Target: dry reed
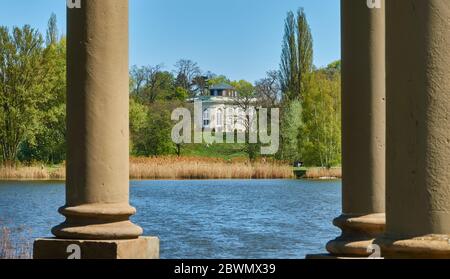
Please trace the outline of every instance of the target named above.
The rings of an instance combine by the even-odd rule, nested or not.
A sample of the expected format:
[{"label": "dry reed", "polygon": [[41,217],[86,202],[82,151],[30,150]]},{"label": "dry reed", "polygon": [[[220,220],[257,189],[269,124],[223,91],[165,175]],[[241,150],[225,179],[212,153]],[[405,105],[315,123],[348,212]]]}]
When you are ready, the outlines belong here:
[{"label": "dry reed", "polygon": [[309,168],[306,172],[304,178],[309,179],[338,179],[342,178],[342,169],[340,168]]},{"label": "dry reed", "polygon": [[28,179],[39,180],[63,180],[65,177],[65,168],[62,166],[55,169],[48,169],[44,167],[0,167],[0,179],[5,180],[24,180]]},{"label": "dry reed", "polygon": [[293,178],[293,172],[290,166],[281,164],[274,162],[257,162],[253,163],[243,160],[228,161],[216,158],[179,157],[161,157],[157,158],[135,158],[131,160],[130,171],[130,177],[133,179],[272,179]]},{"label": "dry reed", "polygon": [[[218,158],[194,157],[179,157],[168,156],[164,157],[140,158],[132,158],[130,161],[130,178],[133,179],[240,179],[288,179],[294,177],[292,167],[287,164],[282,163],[272,160],[261,160],[257,162],[251,163],[247,160],[243,159],[226,160]],[[65,177],[65,167],[61,166],[57,168],[48,169],[44,167],[36,166],[34,167],[0,167],[0,179],[5,180],[63,180]]]}]

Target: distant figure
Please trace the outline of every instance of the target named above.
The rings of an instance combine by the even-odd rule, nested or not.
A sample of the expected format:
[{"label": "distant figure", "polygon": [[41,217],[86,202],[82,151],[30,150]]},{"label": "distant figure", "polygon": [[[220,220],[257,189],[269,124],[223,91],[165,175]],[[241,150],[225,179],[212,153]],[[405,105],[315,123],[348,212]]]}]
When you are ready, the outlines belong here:
[{"label": "distant figure", "polygon": [[297,168],[303,167],[304,163],[304,162],[299,161],[295,161],[293,166]]}]

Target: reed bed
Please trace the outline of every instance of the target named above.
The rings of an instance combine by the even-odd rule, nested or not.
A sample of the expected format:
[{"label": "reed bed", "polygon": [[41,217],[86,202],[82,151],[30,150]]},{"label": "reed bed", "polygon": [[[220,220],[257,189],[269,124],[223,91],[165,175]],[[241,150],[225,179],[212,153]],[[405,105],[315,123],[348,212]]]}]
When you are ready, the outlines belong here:
[{"label": "reed bed", "polygon": [[65,179],[65,170],[64,166],[59,167],[54,169],[50,169],[43,167],[37,167],[31,166],[33,167],[0,167],[0,179],[7,180],[24,180],[28,179],[37,180],[61,180]]},{"label": "reed bed", "polygon": [[310,168],[307,170],[304,178],[309,179],[341,179],[342,177],[342,170],[339,166],[339,168]]},{"label": "reed bed", "polygon": [[[166,156],[168,157],[130,158],[130,179],[153,179],[157,180],[166,179],[272,179],[290,179],[294,177],[293,170],[289,164],[273,160],[261,160],[251,163],[247,160],[240,158],[230,160],[226,160],[219,158],[195,157],[178,157]],[[50,168],[39,166],[0,167],[0,180],[65,180],[65,168],[63,165],[58,167]],[[342,172],[341,168],[309,168],[303,178],[308,179],[338,179],[342,178]]]},{"label": "reed bed", "polygon": [[[286,164],[272,160],[262,160],[252,163],[247,160],[241,158],[232,160],[226,160],[218,158],[194,157],[182,157],[166,156],[168,157],[134,158],[130,159],[130,179],[152,179],[156,180],[169,179],[276,179],[289,179],[294,177],[292,167]],[[0,167],[0,180],[65,180],[65,167],[48,168],[41,166],[22,167]]]},{"label": "reed bed", "polygon": [[132,159],[130,167],[130,178],[135,179],[274,179],[293,178],[293,174],[292,167],[274,162],[275,161],[265,162],[261,161],[259,162],[251,163],[245,160],[240,160],[228,161],[216,158],[176,157],[160,157],[158,158],[138,158]]}]

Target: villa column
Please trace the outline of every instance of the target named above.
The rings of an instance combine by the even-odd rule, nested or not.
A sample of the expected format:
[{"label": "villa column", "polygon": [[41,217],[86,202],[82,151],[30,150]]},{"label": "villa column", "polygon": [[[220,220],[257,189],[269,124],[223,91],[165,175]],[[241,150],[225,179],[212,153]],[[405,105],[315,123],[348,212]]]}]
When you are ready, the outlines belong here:
[{"label": "villa column", "polygon": [[449,169],[450,163],[450,2],[446,0],[411,0],[407,2],[399,1],[388,1],[386,9],[387,17],[387,198],[387,218],[386,234],[376,242],[380,244],[384,256],[390,258],[450,258],[450,173]]},{"label": "villa column", "polygon": [[334,224],[342,230],[342,235],[327,244],[327,249],[333,256],[349,256],[364,257],[372,254],[370,247],[374,239],[384,231],[385,221],[385,89],[385,13],[384,0],[380,1],[382,6],[370,8],[367,0],[341,0],[342,56],[342,149],[343,185],[342,198],[343,214],[334,220]]},{"label": "villa column", "polygon": [[143,232],[140,227],[132,223],[128,218],[137,212],[129,203],[129,87],[128,64],[128,0],[82,0],[80,8],[67,8],[67,15],[67,146],[67,158],[66,205],[58,211],[66,217],[66,221],[52,230],[57,239],[36,240],[34,258],[67,258],[69,245],[76,244],[81,248],[81,258],[157,258],[159,245],[157,238],[140,237]]}]

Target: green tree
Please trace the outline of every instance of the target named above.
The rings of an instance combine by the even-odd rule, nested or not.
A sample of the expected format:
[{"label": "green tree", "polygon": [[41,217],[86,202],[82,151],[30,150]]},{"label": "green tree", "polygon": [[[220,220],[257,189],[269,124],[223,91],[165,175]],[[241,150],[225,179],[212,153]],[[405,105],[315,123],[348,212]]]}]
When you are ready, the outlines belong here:
[{"label": "green tree", "polygon": [[285,27],[280,67],[280,79],[282,87],[283,97],[288,100],[293,99],[293,95],[294,96],[300,93],[300,87],[298,81],[298,75],[299,69],[298,64],[297,51],[298,51],[296,39],[296,29],[295,16],[293,12],[289,12],[285,21]]},{"label": "green tree", "polygon": [[257,101],[255,88],[252,83],[244,80],[236,81],[230,83],[235,88],[238,93],[234,105],[239,108],[243,115],[239,116],[241,122],[244,126],[246,134],[246,138],[243,152],[246,152],[250,160],[253,161],[257,159],[260,144],[256,143],[251,143],[249,134],[251,127],[251,122],[250,115],[246,113],[253,109],[255,109],[258,105]]},{"label": "green tree", "polygon": [[298,135],[302,124],[302,104],[300,100],[295,100],[286,104],[281,110],[281,119],[283,120],[280,124],[280,139],[281,145],[278,153],[277,154],[277,158],[284,160],[294,161],[297,160],[302,160],[302,155],[299,151]]},{"label": "green tree", "polygon": [[266,108],[271,108],[275,107],[279,104],[280,100],[281,92],[281,88],[279,80],[279,76],[277,71],[268,71],[265,78],[256,81],[255,86],[256,97],[258,98],[260,105]]},{"label": "green tree", "polygon": [[189,97],[194,97],[199,94],[201,94],[200,91],[203,85],[203,82],[201,78],[199,78],[201,75],[201,70],[197,63],[191,60],[185,59],[179,59],[175,65],[175,73],[176,77],[175,82],[176,87],[180,87],[185,89],[189,93]]},{"label": "green tree", "polygon": [[66,40],[64,37],[60,39],[57,33],[56,22],[56,16],[53,14],[49,21],[47,33],[47,44],[43,52],[43,62],[40,68],[43,73],[41,82],[42,90],[46,97],[45,102],[40,102],[37,106],[40,116],[40,124],[36,130],[34,136],[26,139],[21,143],[18,158],[22,161],[39,161],[49,163],[59,163],[65,160],[66,133]]},{"label": "green tree", "polygon": [[337,77],[340,76],[341,72],[341,60],[337,60],[329,64],[324,70],[326,73],[329,79],[332,79]]},{"label": "green tree", "polygon": [[173,126],[171,119],[171,112],[177,107],[182,106],[182,103],[174,101],[158,101],[149,105],[143,105],[135,101],[131,101],[130,110],[130,126],[132,141],[132,154],[139,156],[155,156],[176,154],[177,146],[172,142],[171,133]]},{"label": "green tree", "polygon": [[185,101],[188,97],[189,99],[189,92],[185,89],[181,87],[177,87],[174,91],[173,94],[167,95],[166,100],[172,100]]},{"label": "green tree", "polygon": [[302,110],[301,107],[302,103],[297,101],[302,101],[307,91],[307,84],[313,69],[313,42],[311,33],[304,10],[301,7],[296,14],[289,12],[285,21],[285,26],[279,75],[282,97],[280,121],[281,125],[280,151],[278,154],[279,159],[291,160],[299,155],[293,147],[297,142],[297,130],[301,122],[299,119]]},{"label": "green tree", "polygon": [[289,12],[285,21],[285,27],[280,67],[280,75],[281,87],[284,99],[288,101],[301,98],[304,90],[304,84],[308,74],[312,71],[313,65],[313,42],[311,32],[303,9],[301,7],[297,12],[297,16],[293,12]]},{"label": "green tree", "polygon": [[148,123],[148,110],[146,106],[137,101],[132,97],[130,97],[129,117],[130,133],[130,150],[132,154],[136,154],[140,152],[135,148],[135,142],[141,142],[144,140],[141,138],[143,135],[143,130],[147,127]]},{"label": "green tree", "polygon": [[137,98],[141,103],[150,104],[154,103],[158,100],[170,99],[176,97],[175,81],[173,75],[169,72],[163,70],[163,65],[158,65],[154,66],[145,66],[141,67],[133,66],[130,72],[131,86],[131,94]]},{"label": "green tree", "polygon": [[298,52],[297,50],[298,62],[298,75],[297,79],[300,86],[300,97],[304,90],[305,84],[305,80],[310,73],[312,72],[313,68],[313,40],[310,28],[303,8],[300,8],[297,12],[297,44]]},{"label": "green tree", "polygon": [[59,41],[59,35],[57,25],[57,18],[55,14],[53,12],[48,22],[48,26],[46,34],[46,42],[47,46],[57,44]]},{"label": "green tree", "polygon": [[22,28],[14,27],[10,35],[7,27],[0,27],[0,142],[2,159],[5,164],[15,164],[20,144],[26,140],[33,142],[35,141],[35,133],[40,128],[44,114],[38,109],[50,99],[50,93],[45,90],[44,81],[47,77],[43,66],[46,62],[44,53],[43,38],[38,32],[27,25]]},{"label": "green tree", "polygon": [[219,76],[213,75],[208,79],[208,85],[211,86],[221,84],[229,84],[231,83],[230,79],[223,75],[217,75]]},{"label": "green tree", "polygon": [[329,76],[331,67],[317,71],[312,75],[305,94],[303,104],[302,123],[298,137],[299,148],[304,160],[307,165],[329,167],[341,164],[341,107],[340,74],[336,73],[331,76]]},{"label": "green tree", "polygon": [[171,111],[163,107],[162,105],[158,106],[154,106],[150,109],[149,118],[149,124],[146,130],[147,134],[144,144],[145,155],[150,156],[167,155],[174,154],[176,150],[175,144],[173,142],[171,138],[171,132],[173,125],[171,121]]}]

